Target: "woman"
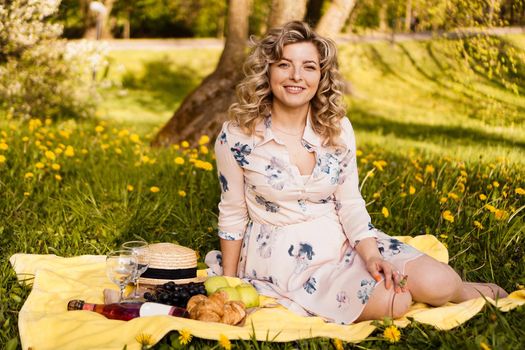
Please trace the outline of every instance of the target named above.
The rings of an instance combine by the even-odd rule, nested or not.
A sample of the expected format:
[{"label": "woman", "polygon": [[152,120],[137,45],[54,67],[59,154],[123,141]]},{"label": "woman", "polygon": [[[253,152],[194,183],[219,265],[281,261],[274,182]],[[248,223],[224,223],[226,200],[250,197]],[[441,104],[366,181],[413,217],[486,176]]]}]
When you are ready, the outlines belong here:
[{"label": "woman", "polygon": [[207,262],[216,258],[222,262],[223,271],[216,267],[216,273],[248,279],[256,286],[260,293],[277,298],[281,304],[302,315],[317,315],[334,322],[347,324],[356,321],[402,316],[414,300],[437,306],[449,301],[458,302],[484,295],[494,298],[507,296],[505,291],[493,284],[464,283],[453,269],[374,228],[359,191],[354,133],[342,103],[342,85],[338,70],[335,44],[330,40],[319,36],[304,23],[292,22],[280,28],[273,29],[255,45],[245,65],[246,78],[237,86],[238,102],[230,107],[231,121],[224,124],[215,145],[217,164],[222,191],[219,207],[219,232],[222,256],[208,255]]}]

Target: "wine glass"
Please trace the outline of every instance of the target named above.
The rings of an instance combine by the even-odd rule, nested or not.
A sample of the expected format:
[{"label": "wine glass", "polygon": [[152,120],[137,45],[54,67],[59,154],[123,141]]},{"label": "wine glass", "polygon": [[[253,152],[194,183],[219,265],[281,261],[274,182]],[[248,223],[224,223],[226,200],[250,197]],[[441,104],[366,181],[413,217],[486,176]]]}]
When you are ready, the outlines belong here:
[{"label": "wine glass", "polygon": [[137,269],[131,281],[135,286],[132,294],[127,298],[137,300],[142,299],[138,292],[139,286],[139,277],[147,270],[149,263],[149,252],[148,243],[140,240],[134,241],[129,241],[122,244],[122,249],[129,250],[137,257],[138,264]]},{"label": "wine glass", "polygon": [[119,303],[122,302],[124,289],[128,283],[132,280],[137,270],[138,260],[131,250],[116,250],[108,253],[106,257],[106,273],[109,279],[119,287]]}]

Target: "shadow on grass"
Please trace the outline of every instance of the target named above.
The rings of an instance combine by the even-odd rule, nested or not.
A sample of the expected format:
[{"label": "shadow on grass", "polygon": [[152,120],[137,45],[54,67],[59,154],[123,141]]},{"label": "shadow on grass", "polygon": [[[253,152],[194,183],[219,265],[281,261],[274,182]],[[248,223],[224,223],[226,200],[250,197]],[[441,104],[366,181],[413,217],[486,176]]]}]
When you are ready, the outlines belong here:
[{"label": "shadow on grass", "polygon": [[467,145],[474,144],[506,146],[518,147],[525,150],[525,142],[512,140],[502,136],[492,134],[475,129],[458,126],[430,125],[415,123],[405,123],[385,118],[382,116],[354,106],[347,112],[351,117],[352,124],[364,130],[374,131],[381,130],[381,134],[392,134],[399,138],[430,142],[440,144],[445,140],[454,143]]},{"label": "shadow on grass", "polygon": [[124,88],[135,90],[140,90],[147,91],[148,93],[138,97],[139,102],[148,108],[155,109],[159,103],[169,108],[182,102],[183,98],[187,95],[199,84],[203,77],[201,73],[190,67],[179,67],[166,56],[159,59],[143,62],[143,67],[140,73],[126,71],[122,79],[122,84]]}]

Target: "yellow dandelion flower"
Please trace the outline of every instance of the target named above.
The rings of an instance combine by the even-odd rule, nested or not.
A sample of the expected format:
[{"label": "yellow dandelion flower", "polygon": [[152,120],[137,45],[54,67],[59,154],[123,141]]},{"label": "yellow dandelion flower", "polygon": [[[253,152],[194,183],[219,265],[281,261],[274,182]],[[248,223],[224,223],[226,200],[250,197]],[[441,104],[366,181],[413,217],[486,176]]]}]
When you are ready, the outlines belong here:
[{"label": "yellow dandelion flower", "polygon": [[460,172],[461,176],[466,177],[468,176],[467,172],[465,170],[461,170]]},{"label": "yellow dandelion flower", "polygon": [[55,160],[56,158],[55,153],[51,151],[46,151],[45,153],[45,157],[50,160]]},{"label": "yellow dandelion flower", "polygon": [[218,342],[220,346],[224,349],[229,350],[231,350],[231,343],[229,339],[223,334],[220,334]]},{"label": "yellow dandelion flower", "polygon": [[68,145],[65,150],[64,155],[65,153],[65,156],[69,157],[73,157],[75,154],[74,148],[73,147]]},{"label": "yellow dandelion flower", "polygon": [[32,131],[41,126],[42,126],[42,124],[41,120],[37,119],[30,119],[29,122],[29,130]]},{"label": "yellow dandelion flower", "polygon": [[30,196],[30,193],[29,192],[25,192],[22,194],[26,197]]},{"label": "yellow dandelion flower", "polygon": [[495,218],[498,220],[504,220],[507,216],[507,212],[505,210],[497,209],[496,210],[494,213]]},{"label": "yellow dandelion flower", "polygon": [[145,155],[141,157],[141,161],[144,163],[148,163],[150,159],[147,155]]},{"label": "yellow dandelion flower", "polygon": [[57,174],[54,176],[57,181],[61,181],[62,179],[62,177],[58,174]]},{"label": "yellow dandelion flower", "polygon": [[459,196],[453,192],[451,192],[447,194],[448,197],[454,199],[454,200],[458,200],[459,198]]},{"label": "yellow dandelion flower", "polygon": [[465,185],[462,183],[458,183],[458,190],[462,193],[464,193],[465,189]]},{"label": "yellow dandelion flower", "polygon": [[95,131],[98,133],[101,133],[105,130],[103,126],[99,125],[95,127]]},{"label": "yellow dandelion flower", "polygon": [[34,177],[34,174],[31,172],[27,172],[26,174],[25,172],[24,178],[26,179],[30,179]]},{"label": "yellow dandelion flower", "polygon": [[181,145],[183,148],[188,148],[190,145],[188,141],[183,141],[182,140]]},{"label": "yellow dandelion flower", "polygon": [[128,184],[126,188],[128,192],[132,192],[134,190],[134,186],[133,186],[129,184]]},{"label": "yellow dandelion flower", "polygon": [[62,148],[56,147],[58,148],[55,148],[54,152],[58,155],[62,154],[63,152]]},{"label": "yellow dandelion flower", "polygon": [[387,218],[388,218],[390,214],[388,209],[385,207],[383,207],[381,211],[384,217]]},{"label": "yellow dandelion flower", "polygon": [[144,333],[139,333],[135,338],[135,339],[143,348],[147,348],[155,344],[154,340],[152,335]]},{"label": "yellow dandelion flower", "polygon": [[115,148],[115,153],[119,155],[123,154],[122,153],[122,150],[119,148]]},{"label": "yellow dandelion flower", "polygon": [[486,204],[484,207],[491,212],[494,212],[492,213],[496,212],[497,209],[493,206],[489,204]]},{"label": "yellow dandelion flower", "polygon": [[454,217],[450,211],[449,210],[445,210],[442,214],[443,219],[452,223],[454,222]]},{"label": "yellow dandelion flower", "polygon": [[179,333],[179,337],[178,338],[181,345],[186,345],[191,342],[192,338],[192,335],[189,330],[183,328]]},{"label": "yellow dandelion flower", "polygon": [[521,195],[525,195],[525,189],[524,189],[520,187],[519,187],[515,189],[515,193]]},{"label": "yellow dandelion flower", "polygon": [[362,164],[367,164],[368,163],[368,159],[365,158],[361,158],[360,161]]},{"label": "yellow dandelion flower", "polygon": [[493,181],[492,185],[496,188],[498,188],[500,185],[498,181]]},{"label": "yellow dandelion flower", "polygon": [[131,141],[135,143],[140,143],[140,138],[138,134],[131,134],[129,137],[130,141]]},{"label": "yellow dandelion flower", "polygon": [[88,151],[87,149],[83,149],[82,148],[81,153],[85,155],[86,153],[87,155]]},{"label": "yellow dandelion flower", "polygon": [[356,149],[356,156],[359,157],[363,155],[363,154],[362,150],[358,149],[357,151]]},{"label": "yellow dandelion flower", "polygon": [[483,201],[485,201],[487,198],[488,197],[484,194],[479,194],[479,199]]},{"label": "yellow dandelion flower", "polygon": [[45,125],[48,126],[52,124],[52,120],[50,118],[46,118],[48,119],[45,119]]},{"label": "yellow dandelion flower", "polygon": [[415,177],[416,181],[420,182],[421,183],[425,182],[424,181],[421,175],[419,174],[418,173]]},{"label": "yellow dandelion flower", "polygon": [[336,350],[344,350],[344,347],[341,339],[333,339],[333,345]]},{"label": "yellow dandelion flower", "polygon": [[488,344],[483,341],[481,341],[480,344],[480,349],[485,350],[491,350],[491,348]]},{"label": "yellow dandelion flower", "polygon": [[5,156],[1,155],[0,156],[0,164],[1,164],[5,163],[7,159],[6,158]]},{"label": "yellow dandelion flower", "polygon": [[448,200],[448,198],[446,197],[441,197],[440,199],[440,203],[442,203],[442,204],[447,202]]},{"label": "yellow dandelion flower", "polygon": [[430,173],[430,174],[434,173],[435,169],[432,165],[431,166],[430,164],[426,166],[425,169],[425,173]]},{"label": "yellow dandelion flower", "polygon": [[122,130],[118,132],[118,136],[121,138],[127,137],[129,135],[129,131],[126,129],[122,129]]},{"label": "yellow dandelion flower", "polygon": [[178,144],[174,144],[173,147],[174,150],[179,150],[180,149],[180,145]]},{"label": "yellow dandelion flower", "polygon": [[179,190],[178,193],[179,196],[184,197],[187,195],[185,191],[183,190]]},{"label": "yellow dandelion flower", "polygon": [[9,146],[5,142],[1,142],[0,145],[0,150],[4,151],[7,150],[8,150]]},{"label": "yellow dandelion flower", "polygon": [[475,220],[473,224],[474,224],[475,227],[479,229],[483,229],[484,228],[483,226],[479,221]]},{"label": "yellow dandelion flower", "polygon": [[53,163],[51,167],[52,167],[52,169],[57,171],[60,170],[61,166],[59,164],[55,163]]},{"label": "yellow dandelion flower", "polygon": [[409,194],[411,195],[415,194],[416,190],[415,187],[411,186],[409,188]]},{"label": "yellow dandelion flower", "polygon": [[23,143],[24,142],[28,142],[29,141],[29,137],[25,136],[22,138]]},{"label": "yellow dandelion flower", "polygon": [[101,149],[103,150],[107,150],[110,146],[110,145],[106,143],[102,143],[104,144],[101,144]]},{"label": "yellow dandelion flower", "polygon": [[205,155],[209,153],[208,147],[207,147],[203,145],[201,145],[200,148],[200,153]]},{"label": "yellow dandelion flower", "polygon": [[401,198],[403,198],[407,196],[407,193],[405,192],[401,192],[400,195]]},{"label": "yellow dandelion flower", "polygon": [[69,138],[71,134],[71,132],[67,130],[60,130],[59,133],[64,139],[69,139]]},{"label": "yellow dandelion flower", "polygon": [[383,337],[389,341],[390,343],[394,343],[399,341],[401,337],[401,334],[398,328],[394,325],[391,325],[386,328],[385,329],[383,333]]},{"label": "yellow dandelion flower", "polygon": [[151,188],[150,186],[150,190],[152,193],[156,193],[160,191],[160,188],[156,186],[152,186]]},{"label": "yellow dandelion flower", "polygon": [[379,171],[383,171],[385,166],[387,165],[387,162],[383,160],[379,160],[377,161],[373,161],[373,163],[372,163]]},{"label": "yellow dandelion flower", "polygon": [[184,158],[180,157],[176,157],[174,160],[175,164],[181,165],[185,163],[185,162]]},{"label": "yellow dandelion flower", "polygon": [[199,140],[198,143],[200,145],[205,145],[209,143],[210,142],[210,138],[206,135],[202,135]]},{"label": "yellow dandelion flower", "polygon": [[373,195],[373,198],[379,198],[380,197],[380,193],[379,192],[375,192]]},{"label": "yellow dandelion flower", "polygon": [[41,162],[37,162],[35,165],[36,168],[39,169],[43,169],[45,166],[45,164]]}]

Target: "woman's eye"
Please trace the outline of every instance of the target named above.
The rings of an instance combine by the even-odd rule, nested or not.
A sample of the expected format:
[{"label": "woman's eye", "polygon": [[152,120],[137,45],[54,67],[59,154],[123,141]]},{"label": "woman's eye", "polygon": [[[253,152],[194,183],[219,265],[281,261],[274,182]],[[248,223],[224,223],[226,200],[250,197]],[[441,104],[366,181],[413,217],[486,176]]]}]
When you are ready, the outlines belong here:
[{"label": "woman's eye", "polygon": [[280,63],[279,62],[278,67],[283,68],[289,67],[288,66],[288,64],[286,63]]},{"label": "woman's eye", "polygon": [[314,66],[306,66],[305,69],[308,70],[314,70],[317,68]]}]

